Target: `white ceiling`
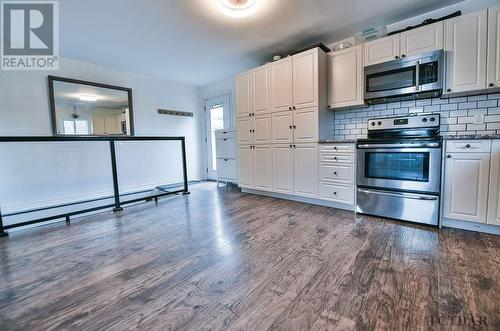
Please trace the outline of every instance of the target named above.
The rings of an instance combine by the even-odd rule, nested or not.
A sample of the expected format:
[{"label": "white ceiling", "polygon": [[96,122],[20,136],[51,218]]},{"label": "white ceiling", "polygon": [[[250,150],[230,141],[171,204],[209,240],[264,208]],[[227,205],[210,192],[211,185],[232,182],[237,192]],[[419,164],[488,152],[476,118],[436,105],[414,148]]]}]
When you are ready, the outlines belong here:
[{"label": "white ceiling", "polygon": [[462,1],[458,0],[262,0],[256,14],[250,17],[236,19],[223,16],[212,0],[60,0],[60,48],[62,56],[152,75],[188,85],[201,86],[226,78],[234,74],[267,61],[275,54],[285,55],[292,50],[321,41],[326,43],[345,37],[366,27],[391,23]]}]

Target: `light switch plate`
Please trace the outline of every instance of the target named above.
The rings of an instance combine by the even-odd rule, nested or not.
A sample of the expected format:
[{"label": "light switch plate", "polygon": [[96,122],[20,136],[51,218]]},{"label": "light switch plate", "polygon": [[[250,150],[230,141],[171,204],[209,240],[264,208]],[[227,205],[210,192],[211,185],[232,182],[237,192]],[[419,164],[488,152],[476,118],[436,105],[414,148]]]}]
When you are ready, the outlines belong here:
[{"label": "light switch plate", "polygon": [[478,114],[474,116],[474,124],[484,124],[484,115],[482,114]]}]

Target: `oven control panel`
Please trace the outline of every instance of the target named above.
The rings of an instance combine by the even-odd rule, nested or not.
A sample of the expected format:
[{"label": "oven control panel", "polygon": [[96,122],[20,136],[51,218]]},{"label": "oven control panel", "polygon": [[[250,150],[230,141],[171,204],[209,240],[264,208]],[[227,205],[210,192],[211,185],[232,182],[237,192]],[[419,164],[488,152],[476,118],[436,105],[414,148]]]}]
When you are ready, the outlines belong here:
[{"label": "oven control panel", "polygon": [[431,128],[440,127],[440,114],[415,114],[402,117],[396,117],[384,118],[372,119],[368,120],[368,130],[371,131],[380,130],[403,129]]}]

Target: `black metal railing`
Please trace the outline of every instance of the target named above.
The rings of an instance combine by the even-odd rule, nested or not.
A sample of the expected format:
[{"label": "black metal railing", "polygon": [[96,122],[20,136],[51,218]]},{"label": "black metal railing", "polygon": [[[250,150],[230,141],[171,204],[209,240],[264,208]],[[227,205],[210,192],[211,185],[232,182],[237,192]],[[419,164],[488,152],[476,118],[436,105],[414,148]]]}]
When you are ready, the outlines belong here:
[{"label": "black metal railing", "polygon": [[[64,207],[68,205],[49,206],[50,207],[18,212],[11,214],[3,214],[0,209],[0,237],[9,235],[5,230],[16,228],[59,219],[65,219],[68,223],[72,216],[94,212],[99,210],[113,208],[114,211],[119,211],[123,209],[121,205],[136,203],[142,201],[156,200],[161,197],[176,194],[189,194],[187,170],[186,152],[185,137],[141,137],[119,136],[101,137],[69,136],[55,136],[51,137],[35,136],[22,136],[18,137],[0,137],[0,143],[29,142],[71,142],[108,141],[109,145],[113,183],[113,192],[114,203],[96,207],[82,209],[58,214],[36,219],[4,226],[3,219],[8,216],[19,215]],[[121,196],[119,190],[119,185],[115,144],[116,141],[180,141],[182,152],[182,170],[183,174],[182,189],[164,192],[153,195],[121,201]],[[83,204],[90,201],[82,201],[70,204],[72,205]],[[103,199],[108,199],[111,197],[104,197]],[[144,193],[144,191],[133,193]],[[96,199],[91,201],[102,200]]]}]

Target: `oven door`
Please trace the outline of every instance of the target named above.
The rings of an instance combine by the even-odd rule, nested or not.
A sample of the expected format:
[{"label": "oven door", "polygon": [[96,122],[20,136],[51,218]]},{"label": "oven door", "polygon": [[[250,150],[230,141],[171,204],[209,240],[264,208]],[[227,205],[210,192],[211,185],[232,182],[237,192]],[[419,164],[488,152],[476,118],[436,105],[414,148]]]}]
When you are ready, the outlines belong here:
[{"label": "oven door", "polygon": [[[390,144],[379,144],[375,145],[365,144],[358,145],[357,186],[413,192],[422,192],[435,194],[439,194],[440,190],[442,149],[440,143],[432,143],[430,144],[422,144],[422,146],[437,146],[434,148],[424,147],[394,147]],[[397,146],[401,144],[393,144]]]}]

